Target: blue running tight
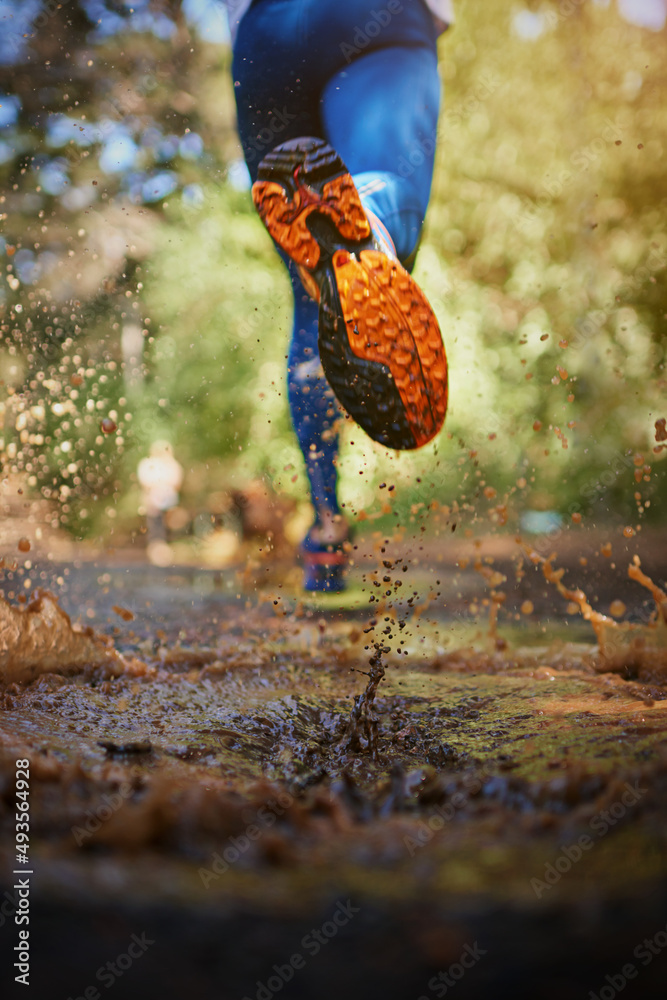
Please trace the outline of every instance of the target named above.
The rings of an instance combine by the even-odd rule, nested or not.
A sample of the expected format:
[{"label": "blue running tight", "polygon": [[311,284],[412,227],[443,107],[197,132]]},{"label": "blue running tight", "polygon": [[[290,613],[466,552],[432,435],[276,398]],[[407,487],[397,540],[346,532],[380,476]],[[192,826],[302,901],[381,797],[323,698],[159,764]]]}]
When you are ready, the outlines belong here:
[{"label": "blue running tight", "polygon": [[[286,0],[255,0],[240,23],[233,56],[233,74],[240,140],[253,182],[263,155],[280,143],[303,135],[323,138],[337,150],[353,176],[364,206],[375,214],[388,230],[402,264],[412,267],[429,198],[433,168],[440,92],[433,18],[422,0]],[[341,412],[318,363],[318,306],[305,292],[293,265],[284,258],[289,268],[295,303],[293,332],[288,357],[288,395],[292,420],[305,461],[317,520],[323,507],[337,513],[336,484],[337,435],[333,427]]]}]

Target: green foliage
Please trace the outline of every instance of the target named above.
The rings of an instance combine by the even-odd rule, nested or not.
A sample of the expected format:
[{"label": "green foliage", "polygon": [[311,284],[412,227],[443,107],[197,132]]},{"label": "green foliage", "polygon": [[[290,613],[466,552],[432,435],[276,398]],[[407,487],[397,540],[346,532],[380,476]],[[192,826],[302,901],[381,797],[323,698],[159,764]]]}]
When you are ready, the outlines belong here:
[{"label": "green foliage", "polygon": [[148,267],[144,303],[155,336],[147,361],[150,377],[138,403],[140,414],[154,413],[161,397],[166,400],[164,428],[184,456],[198,462],[221,460],[241,462],[251,474],[264,466],[289,433],[283,384],[290,303],[289,283],[266,234],[256,218],[250,196],[223,185],[205,187],[203,204],[197,208],[169,207]]},{"label": "green foliage", "polygon": [[[643,453],[652,462],[654,423],[664,405],[667,242],[664,237],[665,202],[660,163],[667,127],[662,100],[666,75],[661,54],[664,36],[625,24],[614,10],[586,2],[562,17],[560,4],[547,11],[547,29],[536,40],[526,41],[512,33],[506,5],[487,5],[488,17],[473,17],[468,10],[442,51],[448,105],[441,123],[437,177],[426,239],[425,286],[437,305],[450,354],[452,393],[448,430],[476,449],[485,478],[506,489],[522,468],[535,480],[532,500],[563,508],[579,502],[585,511],[591,504],[580,492],[628,453]],[[632,469],[623,461],[617,490],[606,486],[597,492],[598,511],[632,499],[635,483]]]}]

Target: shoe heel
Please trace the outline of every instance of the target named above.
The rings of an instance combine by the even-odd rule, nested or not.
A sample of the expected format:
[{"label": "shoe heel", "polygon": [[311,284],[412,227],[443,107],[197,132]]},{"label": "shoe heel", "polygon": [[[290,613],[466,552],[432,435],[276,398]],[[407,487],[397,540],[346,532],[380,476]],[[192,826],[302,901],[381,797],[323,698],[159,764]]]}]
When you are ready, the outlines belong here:
[{"label": "shoe heel", "polygon": [[314,137],[301,137],[281,144],[276,147],[263,158],[259,166],[257,183],[264,181],[274,181],[283,185],[289,194],[295,195],[297,188],[295,176],[297,170],[301,179],[309,185],[317,184],[348,172],[339,154],[325,141]]},{"label": "shoe heel", "polygon": [[328,259],[336,246],[345,245],[357,246],[369,241],[372,235],[371,228],[352,178],[339,155],[322,139],[303,137],[279,145],[262,160],[252,194],[257,211],[273,239],[296,264],[311,271],[317,268],[322,258]]}]

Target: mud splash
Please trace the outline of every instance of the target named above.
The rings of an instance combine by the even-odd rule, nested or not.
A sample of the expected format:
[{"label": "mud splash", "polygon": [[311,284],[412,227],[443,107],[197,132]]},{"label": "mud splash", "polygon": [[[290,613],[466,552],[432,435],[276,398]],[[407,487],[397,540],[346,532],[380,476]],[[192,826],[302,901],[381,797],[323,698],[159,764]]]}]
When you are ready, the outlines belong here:
[{"label": "mud splash", "polygon": [[593,608],[583,590],[579,588],[569,588],[563,582],[564,568],[554,569],[552,562],[556,555],[546,558],[537,553],[528,543],[520,543],[532,563],[541,566],[545,580],[556,587],[559,593],[576,607],[583,618],[591,624],[598,642],[599,654],[599,671],[624,671],[630,676],[635,675],[638,667],[649,670],[654,678],[664,680],[667,675],[667,595],[641,568],[640,558],[636,554],[628,568],[628,577],[648,590],[653,598],[655,608],[644,622],[619,622]]},{"label": "mud splash", "polygon": [[36,591],[34,599],[26,604],[13,605],[0,598],[0,675],[5,682],[27,682],[43,674],[55,671],[61,674],[71,673],[88,666],[106,667],[112,673],[121,673],[131,668],[130,664],[115,648],[111,639],[96,633],[92,628],[74,625],[65,611],[61,608],[55,595],[47,591]]},{"label": "mud splash", "polygon": [[657,614],[662,622],[667,624],[667,594],[658,586],[652,581],[650,577],[641,570],[641,564],[639,556],[635,555],[632,563],[628,568],[628,576],[633,580],[639,583],[650,591],[655,602]]},{"label": "mud splash", "polygon": [[350,715],[348,730],[344,741],[348,749],[354,751],[367,750],[373,759],[377,759],[378,751],[378,718],[375,708],[375,702],[379,686],[385,676],[386,671],[382,659],[382,654],[389,651],[388,647],[384,647],[378,642],[374,642],[374,655],[369,658],[370,670],[367,675],[368,681],[366,688],[356,699],[354,707]]}]

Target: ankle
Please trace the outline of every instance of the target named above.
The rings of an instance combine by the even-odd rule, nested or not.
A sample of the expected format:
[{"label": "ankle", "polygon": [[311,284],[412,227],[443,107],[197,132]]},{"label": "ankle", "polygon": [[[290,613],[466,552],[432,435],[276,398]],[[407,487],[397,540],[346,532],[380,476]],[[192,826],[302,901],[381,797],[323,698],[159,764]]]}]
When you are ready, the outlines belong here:
[{"label": "ankle", "polygon": [[372,229],[373,235],[378,245],[380,250],[390,257],[398,259],[394,242],[389,231],[380,218],[370,209],[364,206],[364,210]]},{"label": "ankle", "polygon": [[340,545],[349,538],[349,527],[341,511],[323,507],[316,510],[316,518],[307,535],[307,540],[311,543],[319,546]]}]

